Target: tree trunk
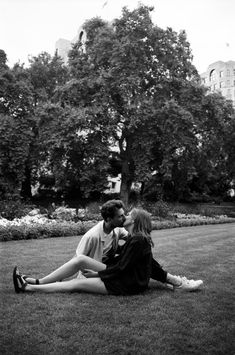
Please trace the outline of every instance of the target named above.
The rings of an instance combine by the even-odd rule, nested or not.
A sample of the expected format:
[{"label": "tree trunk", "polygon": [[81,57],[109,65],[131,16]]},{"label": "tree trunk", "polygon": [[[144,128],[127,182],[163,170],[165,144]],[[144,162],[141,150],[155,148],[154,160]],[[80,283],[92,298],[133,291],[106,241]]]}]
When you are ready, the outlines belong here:
[{"label": "tree trunk", "polygon": [[30,198],[32,197],[31,182],[31,170],[28,165],[29,164],[26,164],[25,171],[25,178],[23,182],[22,183],[21,192],[21,196],[24,198]]},{"label": "tree trunk", "polygon": [[131,189],[131,186],[133,181],[132,174],[130,170],[129,164],[131,164],[127,161],[124,161],[122,164],[122,173],[121,184],[120,197],[123,202],[124,202],[125,206],[127,206],[129,201],[129,197]]}]

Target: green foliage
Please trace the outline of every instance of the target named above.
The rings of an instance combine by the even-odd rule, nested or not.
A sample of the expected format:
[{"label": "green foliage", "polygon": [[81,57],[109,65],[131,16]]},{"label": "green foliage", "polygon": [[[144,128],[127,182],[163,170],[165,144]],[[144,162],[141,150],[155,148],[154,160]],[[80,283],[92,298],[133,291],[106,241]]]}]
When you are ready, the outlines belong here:
[{"label": "green foliage", "polygon": [[56,52],[53,57],[44,52],[30,59],[30,67],[26,69],[18,63],[10,70],[6,64],[6,53],[0,50],[0,193],[3,197],[10,193],[30,199],[32,185],[39,185],[39,191],[44,187],[40,182],[41,178],[51,177],[54,182],[49,189],[59,198],[100,199],[107,186],[107,176],[121,174],[121,198],[127,205],[134,182],[141,186],[138,192],[142,199],[153,201],[161,199],[183,201],[191,201],[200,198],[224,197],[234,178],[235,170],[235,114],[231,104],[218,94],[206,94],[206,90],[200,83],[198,74],[192,63],[192,55],[185,31],[176,32],[170,28],[164,30],[153,24],[151,17],[152,7],[140,5],[132,11],[124,7],[121,17],[109,23],[99,18],[94,18],[85,22],[84,26],[87,36],[87,43],[76,42],[69,54],[69,63],[66,67]]},{"label": "green foliage", "polygon": [[49,104],[37,109],[37,114],[40,120],[39,129],[39,140],[41,174],[45,174],[46,170],[50,176],[52,174],[55,180],[55,188],[61,191],[64,197],[79,197],[86,198],[91,196],[96,192],[103,191],[107,186],[108,157],[109,153],[107,149],[107,141],[100,131],[86,130],[87,124],[86,120],[89,120],[90,113],[83,109],[76,109],[69,106],[62,107],[58,104]]},{"label": "green foliage", "polygon": [[34,133],[35,121],[32,108],[33,98],[29,79],[25,69],[20,65],[15,65],[12,70],[4,66],[0,72],[0,196],[4,198],[8,194],[20,196],[23,184],[26,179],[26,171],[30,164],[30,154],[32,150],[32,145],[34,137]]},{"label": "green foliage", "polygon": [[0,114],[0,196],[3,197],[8,194],[15,195],[13,194],[20,195],[21,185],[25,178],[25,168],[30,152],[30,147],[33,140],[33,135],[30,127],[32,124],[32,119],[29,117],[24,117],[20,118],[7,115]]},{"label": "green foliage", "polygon": [[47,52],[43,52],[36,57],[29,58],[30,66],[28,72],[33,90],[34,96],[34,105],[37,105],[38,103],[45,102],[48,100],[52,100],[58,86],[64,84],[68,77],[68,73],[67,68],[63,65],[63,61],[56,53],[52,58]]},{"label": "green foliage", "polygon": [[[86,212],[85,221],[71,222],[65,221],[52,221],[44,224],[38,223],[27,224],[25,223],[18,225],[14,224],[2,225],[0,223],[0,242],[7,241],[17,240],[50,238],[78,236],[85,233],[97,223],[97,215],[92,213]],[[235,219],[224,216],[208,217],[207,218],[198,216],[195,218],[166,219],[155,220],[154,217],[152,223],[153,230],[166,229],[171,228],[213,224],[230,223],[234,223]],[[166,209],[160,208],[156,210],[149,208],[149,213],[151,211],[159,216],[159,212],[166,217]],[[89,221],[86,221],[88,217],[93,219]]]},{"label": "green foliage", "polygon": [[150,212],[151,213],[153,217],[164,218],[166,218],[165,219],[169,217],[170,209],[169,205],[165,202],[161,200],[158,201],[154,203],[148,202],[146,202],[142,203],[143,208]]},{"label": "green foliage", "polygon": [[31,203],[27,203],[23,202],[17,198],[16,199],[2,200],[1,199],[0,210],[0,216],[9,220],[13,220],[15,218],[20,218],[26,216],[34,207]]},{"label": "green foliage", "polygon": [[[173,90],[177,93],[177,88],[173,89],[173,83],[183,82],[194,77],[196,72],[191,63],[191,54],[185,33],[178,34],[170,29],[163,30],[153,25],[150,15],[152,8],[142,5],[130,12],[127,8],[123,9],[122,17],[109,24],[99,19],[93,19],[85,23],[84,27],[87,33],[86,51],[83,50],[83,44],[78,42],[70,53],[70,68],[72,79],[60,91],[60,100],[76,107],[90,107],[92,114],[89,124],[93,130],[102,130],[102,135],[109,135],[109,146],[116,145],[119,149],[119,159],[122,175],[121,198],[127,202],[131,186],[134,181],[143,182],[151,177],[153,159],[157,162],[153,154],[153,148],[158,146],[158,157],[162,156],[162,152],[166,144],[166,139],[171,128],[175,124],[174,120],[166,127],[162,104],[167,102],[172,98]],[[182,139],[177,132],[185,132],[184,136],[188,134],[186,130],[182,131],[182,126],[173,128],[177,131],[174,140],[169,140],[177,147],[182,145]],[[177,124],[182,116],[184,109],[176,105],[176,113],[178,117]],[[194,123],[187,111],[184,126],[190,125],[186,121]],[[171,121],[171,112],[165,112],[165,116]],[[158,160],[157,168],[161,168],[162,158]]]},{"label": "green foliage", "polygon": [[37,162],[40,155],[40,151],[38,145],[38,127],[39,121],[35,109],[39,104],[48,100],[52,100],[56,87],[66,81],[67,70],[63,65],[61,59],[56,55],[52,58],[49,54],[43,53],[38,56],[31,59],[31,65],[29,69],[25,69],[23,65],[17,64],[11,69],[4,65],[4,52],[1,56],[0,77],[0,158],[1,163],[0,168],[0,193],[3,196],[9,193],[25,197],[31,197],[31,185],[36,182],[38,174]]},{"label": "green foliage", "polygon": [[86,224],[83,222],[68,222],[65,221],[61,222],[52,222],[43,224],[35,223],[30,225],[26,224],[18,225],[14,225],[0,226],[0,241],[6,241],[26,239],[36,239],[47,238],[62,237],[78,235],[82,235],[92,226],[89,222]]}]

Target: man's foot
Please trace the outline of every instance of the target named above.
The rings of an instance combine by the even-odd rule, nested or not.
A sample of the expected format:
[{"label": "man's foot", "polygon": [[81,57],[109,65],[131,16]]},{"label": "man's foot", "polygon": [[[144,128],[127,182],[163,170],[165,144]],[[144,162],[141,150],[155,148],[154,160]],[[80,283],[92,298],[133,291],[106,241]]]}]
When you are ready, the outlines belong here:
[{"label": "man's foot", "polygon": [[179,276],[177,277],[180,282],[180,284],[178,285],[174,285],[174,290],[177,290],[188,291],[188,292],[197,290],[198,289],[203,285],[203,281],[201,280],[190,280],[185,277],[181,277]]}]

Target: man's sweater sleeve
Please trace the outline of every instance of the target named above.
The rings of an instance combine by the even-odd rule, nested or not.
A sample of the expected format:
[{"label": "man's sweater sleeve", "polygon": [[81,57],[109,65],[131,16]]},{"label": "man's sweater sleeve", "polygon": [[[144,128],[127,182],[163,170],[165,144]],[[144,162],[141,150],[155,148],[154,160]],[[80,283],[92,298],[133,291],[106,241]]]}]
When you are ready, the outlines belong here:
[{"label": "man's sweater sleeve", "polygon": [[80,241],[78,245],[76,250],[76,254],[77,256],[82,255],[89,255],[91,247],[91,238],[87,235],[85,234]]}]

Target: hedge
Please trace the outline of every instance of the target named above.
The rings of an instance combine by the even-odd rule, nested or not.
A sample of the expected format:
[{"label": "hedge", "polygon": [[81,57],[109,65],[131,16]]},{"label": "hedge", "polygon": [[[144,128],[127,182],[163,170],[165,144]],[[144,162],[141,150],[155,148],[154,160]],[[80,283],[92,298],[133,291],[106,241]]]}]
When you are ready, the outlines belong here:
[{"label": "hedge", "polygon": [[[54,221],[42,224],[38,223],[30,224],[32,225],[27,224],[15,225],[8,224],[4,226],[0,224],[0,241],[22,240],[25,239],[37,239],[59,237],[66,237],[71,236],[82,235],[98,222],[94,220],[92,221],[82,221],[76,222],[58,221]],[[163,220],[161,221],[157,220],[153,220],[153,229],[156,230],[180,227],[203,225],[211,224],[230,223],[235,222],[235,218],[230,218],[223,216],[213,217],[215,218],[209,217],[205,218],[200,216],[196,219],[187,219]]]}]

